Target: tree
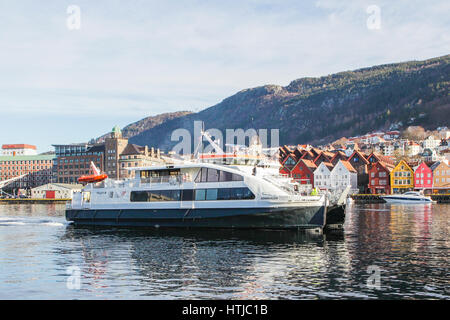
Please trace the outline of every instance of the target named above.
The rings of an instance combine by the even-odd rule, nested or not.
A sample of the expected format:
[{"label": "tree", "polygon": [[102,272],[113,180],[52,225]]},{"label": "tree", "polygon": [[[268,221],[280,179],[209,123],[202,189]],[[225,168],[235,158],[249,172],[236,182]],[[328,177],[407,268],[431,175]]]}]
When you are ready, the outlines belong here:
[{"label": "tree", "polygon": [[402,134],[403,138],[410,140],[417,141],[423,140],[425,138],[426,134],[426,132],[424,128],[420,126],[409,126],[408,128],[404,130]]}]

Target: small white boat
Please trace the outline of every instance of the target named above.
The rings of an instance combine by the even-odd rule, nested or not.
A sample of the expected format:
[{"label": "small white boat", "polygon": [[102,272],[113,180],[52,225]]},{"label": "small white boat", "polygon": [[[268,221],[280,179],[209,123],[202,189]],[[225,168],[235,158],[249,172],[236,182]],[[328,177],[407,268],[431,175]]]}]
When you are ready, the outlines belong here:
[{"label": "small white boat", "polygon": [[410,191],[403,194],[398,194],[382,196],[383,199],[388,203],[410,204],[421,204],[434,203],[434,201],[428,196],[426,196],[416,191]]}]

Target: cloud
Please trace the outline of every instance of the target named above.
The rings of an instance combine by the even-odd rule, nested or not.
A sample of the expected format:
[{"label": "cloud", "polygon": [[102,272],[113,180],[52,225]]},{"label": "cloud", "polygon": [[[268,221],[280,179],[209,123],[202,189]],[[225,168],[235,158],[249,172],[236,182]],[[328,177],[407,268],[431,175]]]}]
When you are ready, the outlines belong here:
[{"label": "cloud", "polygon": [[[10,113],[31,113],[100,115],[106,112],[117,116],[134,114],[138,117],[169,111],[205,108],[242,89],[270,83],[285,85],[301,76],[317,76],[376,64],[426,58],[447,54],[450,48],[448,34],[449,20],[446,14],[450,9],[447,1],[348,1],[324,0],[308,3],[297,1],[246,1],[74,1],[81,9],[81,30],[69,31],[66,27],[66,6],[73,3],[37,3],[30,1],[0,5],[0,29],[9,31],[0,33],[0,111]],[[375,31],[366,29],[367,5],[377,4],[381,9],[381,29]]]}]

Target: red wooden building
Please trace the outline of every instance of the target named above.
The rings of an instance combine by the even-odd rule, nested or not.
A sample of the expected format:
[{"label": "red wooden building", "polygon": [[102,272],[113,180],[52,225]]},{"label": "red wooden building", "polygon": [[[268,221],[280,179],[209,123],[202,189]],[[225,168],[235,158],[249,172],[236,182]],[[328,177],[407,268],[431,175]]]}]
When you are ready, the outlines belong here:
[{"label": "red wooden building", "polygon": [[414,174],[414,189],[422,190],[426,189],[430,189],[431,190],[433,186],[433,173],[431,169],[425,162],[421,162],[419,166],[415,169]]},{"label": "red wooden building", "polygon": [[301,184],[309,184],[314,185],[314,172],[317,167],[312,160],[300,159],[291,172],[291,176],[297,181]]},{"label": "red wooden building", "polygon": [[367,157],[367,159],[371,165],[379,161],[381,161],[388,164],[393,165],[395,165],[393,157],[383,155],[373,152]]},{"label": "red wooden building", "polygon": [[299,159],[297,157],[294,153],[290,153],[292,154],[287,155],[284,160],[281,164],[280,171],[281,174],[286,174],[290,176],[291,176],[291,172],[298,162]]},{"label": "red wooden building", "polygon": [[394,166],[389,163],[385,163],[381,161],[376,161],[378,162],[373,163],[370,168],[368,174],[369,172],[369,180],[368,189],[371,194],[390,194],[390,172],[393,170]]}]

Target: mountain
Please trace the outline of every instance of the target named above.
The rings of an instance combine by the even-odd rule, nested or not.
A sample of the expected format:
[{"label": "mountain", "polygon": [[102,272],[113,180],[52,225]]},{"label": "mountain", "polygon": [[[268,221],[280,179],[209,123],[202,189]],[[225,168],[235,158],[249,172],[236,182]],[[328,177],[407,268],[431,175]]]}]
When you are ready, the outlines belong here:
[{"label": "mountain", "polygon": [[164,121],[147,129],[130,131],[135,134],[129,139],[132,143],[155,146],[168,151],[178,142],[170,142],[172,130],[183,127],[193,133],[193,120],[202,120],[206,129],[213,128],[221,129],[224,134],[226,128],[235,129],[239,128],[272,129],[278,128],[280,132],[280,144],[323,144],[345,136],[354,136],[372,131],[393,128],[401,128],[411,125],[420,125],[427,129],[439,126],[450,126],[450,99],[449,95],[450,75],[450,55],[426,60],[382,65],[315,78],[309,77],[292,81],[288,86],[269,85],[243,90],[215,105],[197,113],[190,113]]},{"label": "mountain", "polygon": [[[185,116],[193,112],[187,111],[178,111],[180,112],[165,113],[154,116],[150,116],[130,124],[126,126],[122,129],[122,133],[125,138],[130,138],[135,136],[145,131],[153,128],[164,123],[164,122],[169,121],[176,118]],[[105,138],[110,134],[107,133],[96,139],[96,142],[103,142]]]}]

